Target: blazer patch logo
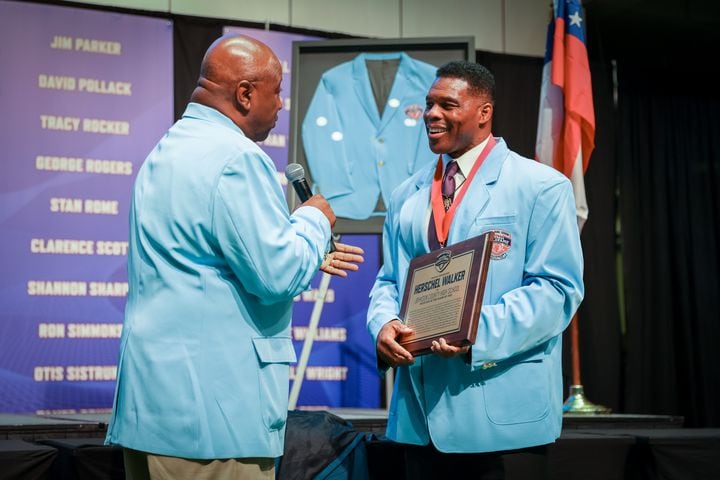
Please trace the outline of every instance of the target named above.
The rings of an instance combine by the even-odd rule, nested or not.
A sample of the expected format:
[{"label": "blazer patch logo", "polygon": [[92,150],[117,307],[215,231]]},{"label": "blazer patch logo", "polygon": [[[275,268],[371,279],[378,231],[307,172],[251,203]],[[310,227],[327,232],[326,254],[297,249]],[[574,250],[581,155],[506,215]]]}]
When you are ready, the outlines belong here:
[{"label": "blazer patch logo", "polygon": [[423,107],[417,104],[411,104],[404,109],[404,112],[407,118],[417,120],[421,118],[424,110]]},{"label": "blazer patch logo", "polygon": [[436,261],[434,265],[437,271],[441,272],[447,268],[451,261],[451,252],[446,250],[440,253],[437,257]]},{"label": "blazer patch logo", "polygon": [[491,256],[490,255],[491,260],[501,260],[507,257],[508,252],[511,246],[512,242],[511,234],[509,232],[502,230],[493,230],[494,235]]}]

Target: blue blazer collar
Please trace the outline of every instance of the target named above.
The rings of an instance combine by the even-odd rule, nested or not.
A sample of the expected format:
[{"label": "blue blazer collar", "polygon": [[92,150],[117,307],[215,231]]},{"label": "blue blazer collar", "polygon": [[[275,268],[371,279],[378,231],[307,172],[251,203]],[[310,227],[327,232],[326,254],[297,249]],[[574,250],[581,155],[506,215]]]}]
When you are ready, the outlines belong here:
[{"label": "blue blazer collar", "polygon": [[[497,142],[476,175],[475,184],[480,178],[480,182],[487,185],[495,182],[498,178],[503,164],[509,152],[508,148],[502,137],[495,137]],[[422,186],[431,184],[435,170],[436,163],[433,161],[432,168],[428,167],[428,171],[418,175],[416,182],[416,188],[421,188]],[[471,193],[468,190],[468,195]]]},{"label": "blue blazer collar", "polygon": [[202,120],[222,125],[245,136],[243,131],[229,118],[214,108],[203,105],[198,103],[190,102],[187,106],[183,114],[182,118],[190,118]]},{"label": "blue blazer collar", "polygon": [[[499,177],[503,165],[510,151],[502,138],[496,137],[497,142],[474,178],[457,210],[450,229],[448,242],[452,244],[466,239],[469,231],[476,218],[481,215],[488,203],[490,198],[488,186],[496,182]],[[416,221],[426,217],[425,213],[430,199],[430,190],[435,170],[436,163],[434,162],[423,173],[419,174],[416,181],[416,191],[414,197],[418,200],[413,212],[415,220],[413,224],[413,238],[416,245],[426,245],[422,251],[427,251],[427,225],[422,221]]]},{"label": "blue blazer collar", "polygon": [[482,214],[490,200],[490,195],[488,186],[495,183],[499,177],[503,165],[509,153],[507,146],[502,138],[496,138],[497,142],[477,173],[457,210],[450,229],[448,243],[456,243],[465,239],[476,218]]}]

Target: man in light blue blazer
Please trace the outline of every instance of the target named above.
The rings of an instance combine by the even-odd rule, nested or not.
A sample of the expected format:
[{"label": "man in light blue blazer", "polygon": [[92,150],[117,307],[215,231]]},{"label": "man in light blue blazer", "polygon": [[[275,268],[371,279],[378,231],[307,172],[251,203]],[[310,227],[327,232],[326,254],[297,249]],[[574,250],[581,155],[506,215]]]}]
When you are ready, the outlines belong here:
[{"label": "man in light blue blazer", "polygon": [[322,265],[335,216],[325,199],[314,195],[290,216],[272,160],[254,143],[264,139],[274,126],[282,103],[279,97],[282,72],[279,60],[267,46],[247,37],[233,36],[219,38],[206,52],[198,85],[182,118],[170,128],[140,168],[134,187],[130,217],[129,293],[121,342],[115,399],[106,442],[124,446],[128,478],[274,478],[274,458],[282,455],[288,402],[289,365],[295,358],[290,332],[292,298],[308,287],[319,267],[331,274],[346,275],[362,258],[360,249],[340,244]]},{"label": "man in light blue blazer", "polygon": [[421,118],[425,95],[434,78],[436,67],[413,58],[406,53],[361,53],[351,61],[337,65],[323,74],[302,123],[302,138],[306,157],[316,190],[325,196],[339,217],[360,220],[385,213],[376,211],[379,197],[387,205],[393,190],[434,156],[427,145]]},{"label": "man in light blue blazer", "polygon": [[[511,152],[502,139],[491,136],[494,101],[494,78],[483,66],[466,62],[452,62],[440,68],[427,96],[424,117],[431,150],[441,155],[394,191],[383,231],[384,262],[371,293],[367,325],[377,348],[377,361],[382,368],[397,367],[386,435],[392,440],[420,447],[408,446],[408,478],[434,478],[449,471],[473,471],[472,478],[503,478],[503,455],[522,454],[534,459],[538,478],[545,478],[545,447],[560,435],[562,420],[561,337],[583,297],[583,262],[571,184],[555,170]],[[396,341],[408,329],[398,318],[410,260],[444,244],[452,244],[492,231],[494,243],[475,343],[470,347],[451,346],[443,338],[433,343],[431,354],[414,357]],[[448,233],[436,228],[430,204],[435,168],[447,171],[454,160],[460,168],[452,177],[457,187],[443,199],[449,204],[459,200]]]}]

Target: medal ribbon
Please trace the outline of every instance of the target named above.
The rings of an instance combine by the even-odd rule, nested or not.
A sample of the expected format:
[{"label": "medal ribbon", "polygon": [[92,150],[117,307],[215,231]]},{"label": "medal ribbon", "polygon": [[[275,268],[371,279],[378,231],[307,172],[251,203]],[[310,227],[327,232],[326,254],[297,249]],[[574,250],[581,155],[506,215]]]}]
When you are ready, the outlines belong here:
[{"label": "medal ribbon", "polygon": [[441,186],[443,174],[443,168],[442,155],[439,156],[431,188],[431,200],[435,226],[438,241],[442,248],[445,246],[449,234],[449,230],[456,211],[465,194],[470,189],[470,184],[476,173],[496,143],[495,139],[491,134],[488,141],[477,158],[470,172],[465,181],[466,187],[457,195],[447,212],[444,207],[441,190]]}]

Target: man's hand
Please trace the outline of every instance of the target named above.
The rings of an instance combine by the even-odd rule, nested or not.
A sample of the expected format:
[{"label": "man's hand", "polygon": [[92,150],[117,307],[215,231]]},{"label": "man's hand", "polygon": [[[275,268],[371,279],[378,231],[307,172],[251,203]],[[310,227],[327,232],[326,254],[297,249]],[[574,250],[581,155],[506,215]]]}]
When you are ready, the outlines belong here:
[{"label": "man's hand", "polygon": [[412,329],[403,324],[400,320],[396,319],[389,322],[384,325],[378,334],[376,347],[377,349],[378,358],[392,367],[414,364],[415,360],[411,354],[396,341],[401,335],[411,333]]},{"label": "man's hand", "polygon": [[336,221],[336,217],[332,209],[326,199],[322,195],[316,194],[300,205],[303,206],[311,206],[319,209],[328,219],[330,223],[331,228],[333,227]]},{"label": "man's hand", "polygon": [[325,258],[320,266],[320,270],[329,274],[343,277],[347,277],[347,271],[357,271],[359,268],[358,263],[364,262],[363,251],[360,247],[335,242],[335,252],[326,254]]},{"label": "man's hand", "polygon": [[454,357],[454,356],[466,354],[469,350],[469,346],[460,347],[456,347],[448,344],[444,338],[440,338],[440,339],[432,342],[431,347],[431,351],[436,354],[443,357],[448,358]]}]

